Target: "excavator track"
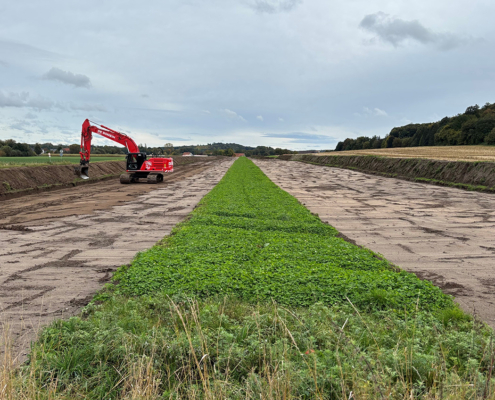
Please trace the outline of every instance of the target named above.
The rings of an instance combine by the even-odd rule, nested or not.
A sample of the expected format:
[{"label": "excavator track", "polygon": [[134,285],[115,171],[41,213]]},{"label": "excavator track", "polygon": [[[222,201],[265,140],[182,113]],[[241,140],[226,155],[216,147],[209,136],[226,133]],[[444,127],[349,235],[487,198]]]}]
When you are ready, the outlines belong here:
[{"label": "excavator track", "polygon": [[149,174],[147,178],[147,183],[151,184],[155,184],[159,182],[160,182],[159,177],[159,175],[153,175]]},{"label": "excavator track", "polygon": [[134,182],[134,180],[131,174],[125,173],[120,175],[120,183],[123,184],[128,184]]}]

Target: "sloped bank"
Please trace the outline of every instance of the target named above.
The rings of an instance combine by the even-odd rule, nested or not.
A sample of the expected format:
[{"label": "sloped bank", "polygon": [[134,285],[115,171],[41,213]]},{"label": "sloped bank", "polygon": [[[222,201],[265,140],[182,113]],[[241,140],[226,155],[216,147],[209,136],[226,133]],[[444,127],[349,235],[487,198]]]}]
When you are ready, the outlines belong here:
[{"label": "sloped bank", "polygon": [[[0,200],[8,199],[47,190],[54,190],[66,187],[92,183],[117,177],[124,171],[126,166],[125,161],[106,161],[102,162],[92,162],[90,169],[90,179],[84,180],[75,175],[74,168],[78,165],[61,165],[26,167],[19,167],[0,169]],[[184,157],[183,156],[173,157],[175,166],[210,160],[211,162],[212,157],[206,158]]]},{"label": "sloped bank", "polygon": [[432,160],[424,159],[392,158],[372,156],[343,156],[291,155],[282,155],[278,159],[290,161],[298,161],[320,165],[351,169],[363,172],[382,175],[404,179],[458,187],[470,190],[475,190],[495,192],[495,162],[473,162]]}]

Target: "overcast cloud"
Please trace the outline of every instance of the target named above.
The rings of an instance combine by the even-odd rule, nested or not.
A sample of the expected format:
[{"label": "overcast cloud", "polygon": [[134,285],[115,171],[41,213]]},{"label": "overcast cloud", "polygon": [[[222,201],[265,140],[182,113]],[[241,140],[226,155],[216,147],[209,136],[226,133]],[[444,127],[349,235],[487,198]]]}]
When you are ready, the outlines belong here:
[{"label": "overcast cloud", "polygon": [[434,32],[428,29],[416,20],[409,21],[391,16],[382,12],[379,12],[374,14],[366,15],[360,23],[360,27],[373,33],[376,33],[379,38],[396,46],[400,44],[408,39],[412,39],[423,44],[433,44],[442,50],[449,50],[468,43],[468,38],[463,37],[450,33],[442,33]]},{"label": "overcast cloud", "polygon": [[[427,122],[464,111],[467,106],[495,101],[495,57],[493,53],[495,2],[458,0],[416,1],[357,0],[350,2],[319,0],[179,0],[138,2],[110,0],[104,1],[88,0],[83,4],[58,0],[35,1],[20,0],[0,6],[0,137],[35,142],[78,143],[82,123],[86,118],[129,133],[137,142],[149,145],[210,143],[218,141],[299,149],[329,149],[345,138],[366,135],[385,135],[394,127],[410,122]],[[108,140],[95,137],[95,143],[110,144]]]},{"label": "overcast cloud", "polygon": [[62,82],[62,83],[75,86],[76,87],[91,88],[91,83],[89,77],[82,74],[75,74],[69,71],[64,71],[56,67],[52,67],[49,71],[42,76],[42,79]]},{"label": "overcast cloud", "polygon": [[302,0],[255,0],[248,2],[249,6],[258,12],[263,13],[289,12],[302,2]]}]

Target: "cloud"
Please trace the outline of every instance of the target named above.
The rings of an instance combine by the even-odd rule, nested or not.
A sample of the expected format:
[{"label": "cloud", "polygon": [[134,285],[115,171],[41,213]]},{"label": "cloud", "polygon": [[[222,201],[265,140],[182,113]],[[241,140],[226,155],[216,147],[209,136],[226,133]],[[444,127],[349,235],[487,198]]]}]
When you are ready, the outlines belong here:
[{"label": "cloud", "polygon": [[436,33],[425,27],[417,20],[406,21],[389,15],[382,12],[376,12],[378,13],[366,15],[360,23],[359,27],[377,35],[382,40],[391,44],[396,47],[408,39],[414,40],[426,45],[431,44],[442,50],[449,50],[467,43],[469,39],[458,36],[451,33]]},{"label": "cloud", "polygon": [[189,137],[190,138],[176,137],[171,136],[163,137],[165,136],[160,136],[159,139],[166,141],[179,141],[183,142],[186,141],[190,141],[193,140]]},{"label": "cloud", "polygon": [[233,111],[228,109],[223,109],[225,110],[221,110],[231,119],[237,119],[243,122],[248,122],[242,116]]},{"label": "cloud", "polygon": [[27,134],[33,133],[32,130],[28,129],[29,126],[30,125],[23,121],[19,121],[15,123],[14,123],[9,126],[12,129],[19,130]]},{"label": "cloud", "polygon": [[264,120],[263,116],[260,115],[255,118],[261,121],[265,121]]},{"label": "cloud", "polygon": [[0,40],[0,54],[6,54],[15,55],[15,58],[22,57],[29,57],[32,63],[34,58],[38,60],[41,59],[46,59],[53,60],[62,58],[64,57],[59,54],[22,43],[17,42],[8,40]]},{"label": "cloud", "polygon": [[37,119],[37,115],[33,113],[29,113],[31,112],[27,113],[25,116],[25,119]]},{"label": "cloud", "polygon": [[291,132],[289,133],[264,133],[261,137],[272,138],[287,139],[291,139],[291,143],[304,143],[325,142],[332,142],[336,139],[330,136],[314,134],[302,132]]},{"label": "cloud", "polygon": [[96,104],[79,104],[69,103],[69,105],[70,109],[74,110],[89,111],[94,111],[107,112],[108,110],[103,106]]},{"label": "cloud", "polygon": [[147,94],[141,94],[141,97],[144,98],[149,98],[149,95]]},{"label": "cloud", "polygon": [[47,110],[52,108],[55,104],[52,100],[39,96],[35,98],[30,98],[29,92],[23,92],[19,93],[11,92],[5,94],[3,91],[0,91],[0,107],[12,107],[21,108],[28,107],[40,110]]},{"label": "cloud", "polygon": [[354,113],[354,115],[363,117],[364,116],[388,116],[388,115],[385,111],[378,108],[375,108],[371,109],[367,107],[363,107],[363,112],[361,113]]},{"label": "cloud", "polygon": [[52,109],[55,105],[55,104],[52,100],[39,96],[37,98],[31,99],[27,102],[27,106],[38,110],[47,110]]},{"label": "cloud", "polygon": [[374,108],[373,111],[374,115],[379,116],[388,116],[388,115],[385,111],[378,108]]},{"label": "cloud", "polygon": [[279,122],[283,122],[286,121],[282,118],[280,117],[278,118]]},{"label": "cloud", "polygon": [[42,79],[47,80],[59,81],[65,84],[72,85],[76,87],[91,88],[91,83],[89,78],[85,75],[79,74],[75,74],[69,71],[64,71],[56,67],[52,67],[49,71],[42,76]]},{"label": "cloud", "polygon": [[300,4],[302,3],[302,0],[250,0],[247,4],[249,7],[260,13],[267,13],[272,14],[282,12],[287,12],[291,11]]},{"label": "cloud", "polygon": [[5,94],[1,91],[0,92],[0,107],[24,107],[26,106],[26,102],[29,96],[29,92],[15,93],[12,92]]}]

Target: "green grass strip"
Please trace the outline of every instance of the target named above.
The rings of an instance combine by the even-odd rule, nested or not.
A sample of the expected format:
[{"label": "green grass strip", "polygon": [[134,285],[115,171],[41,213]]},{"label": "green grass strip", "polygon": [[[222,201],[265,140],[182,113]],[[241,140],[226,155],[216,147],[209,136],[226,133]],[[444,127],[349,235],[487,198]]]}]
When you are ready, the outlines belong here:
[{"label": "green grass strip", "polygon": [[419,280],[414,274],[393,270],[387,261],[378,258],[370,251],[351,244],[336,236],[338,232],[311,213],[292,196],[279,188],[267,178],[259,168],[246,158],[239,158],[217,186],[203,199],[188,221],[180,225],[171,236],[152,248],[137,255],[130,267],[122,267],[114,277],[119,281],[118,292],[127,295],[147,295],[155,293],[170,295],[183,294],[204,298],[214,295],[233,295],[250,302],[273,300],[280,304],[292,306],[309,306],[319,301],[329,305],[347,302],[347,297],[356,307],[373,309],[394,308],[398,310],[421,308],[429,311],[454,307],[452,299],[429,282]]}]

